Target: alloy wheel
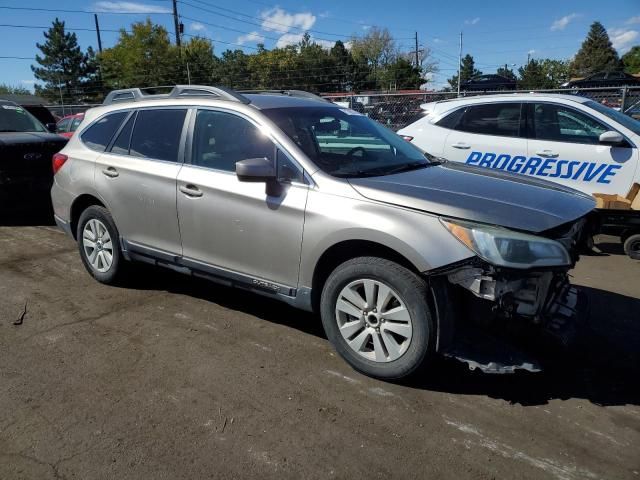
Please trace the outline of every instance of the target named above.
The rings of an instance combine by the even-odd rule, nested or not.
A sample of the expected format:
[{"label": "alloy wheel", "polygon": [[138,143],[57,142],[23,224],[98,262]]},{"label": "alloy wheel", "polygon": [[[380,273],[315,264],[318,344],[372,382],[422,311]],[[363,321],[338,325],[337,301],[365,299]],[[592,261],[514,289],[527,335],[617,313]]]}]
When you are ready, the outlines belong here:
[{"label": "alloy wheel", "polygon": [[93,218],[87,221],[83,230],[82,243],[85,255],[89,263],[95,271],[102,273],[106,272],[111,268],[113,261],[114,247],[109,233],[105,225],[98,219]]}]

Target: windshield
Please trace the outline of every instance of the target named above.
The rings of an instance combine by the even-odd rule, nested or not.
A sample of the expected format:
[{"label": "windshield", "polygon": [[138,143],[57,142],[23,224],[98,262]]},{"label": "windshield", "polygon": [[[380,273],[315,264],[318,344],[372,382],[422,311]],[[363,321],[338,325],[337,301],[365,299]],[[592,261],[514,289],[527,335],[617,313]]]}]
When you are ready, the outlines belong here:
[{"label": "windshield", "polygon": [[623,113],[601,104],[594,101],[587,101],[584,105],[592,108],[600,113],[617,122],[637,135],[640,135],[640,122]]},{"label": "windshield", "polygon": [[428,161],[420,150],[389,130],[365,116],[352,110],[328,106],[264,109],[263,113],[269,117],[292,141],[296,143],[317,166],[328,174],[339,177],[358,177],[386,175],[434,164]]},{"label": "windshield", "polygon": [[17,105],[0,103],[0,132],[45,132],[46,130],[42,124],[23,108]]}]

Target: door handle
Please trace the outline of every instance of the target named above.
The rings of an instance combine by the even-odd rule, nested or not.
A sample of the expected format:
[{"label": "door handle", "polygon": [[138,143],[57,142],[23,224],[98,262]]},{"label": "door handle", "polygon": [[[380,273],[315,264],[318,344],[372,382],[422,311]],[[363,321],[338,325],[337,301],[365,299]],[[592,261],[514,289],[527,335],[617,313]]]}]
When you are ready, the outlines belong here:
[{"label": "door handle", "polygon": [[536,152],[537,155],[544,158],[555,158],[559,156],[559,154],[550,150],[542,150],[544,151],[540,151]]},{"label": "door handle", "polygon": [[102,173],[106,176],[112,178],[118,177],[119,175],[118,171],[113,167],[109,167],[107,168],[102,170]]},{"label": "door handle", "polygon": [[452,147],[458,149],[469,149],[470,147],[471,146],[465,143],[455,143],[457,144],[452,144]]},{"label": "door handle", "polygon": [[192,184],[188,184],[186,185],[178,187],[180,191],[184,194],[190,197],[200,197],[204,194],[203,193],[202,191],[198,189],[198,187]]}]

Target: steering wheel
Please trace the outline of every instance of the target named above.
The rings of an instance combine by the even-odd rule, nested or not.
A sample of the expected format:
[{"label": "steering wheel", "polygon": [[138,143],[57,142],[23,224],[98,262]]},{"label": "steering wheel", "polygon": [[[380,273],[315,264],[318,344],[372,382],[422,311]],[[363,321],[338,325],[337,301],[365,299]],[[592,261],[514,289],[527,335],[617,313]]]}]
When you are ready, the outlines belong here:
[{"label": "steering wheel", "polygon": [[367,153],[364,147],[360,146],[356,146],[348,151],[346,154],[346,156],[352,157],[354,156],[356,152],[361,151],[362,153],[362,157],[364,158],[367,154]]}]

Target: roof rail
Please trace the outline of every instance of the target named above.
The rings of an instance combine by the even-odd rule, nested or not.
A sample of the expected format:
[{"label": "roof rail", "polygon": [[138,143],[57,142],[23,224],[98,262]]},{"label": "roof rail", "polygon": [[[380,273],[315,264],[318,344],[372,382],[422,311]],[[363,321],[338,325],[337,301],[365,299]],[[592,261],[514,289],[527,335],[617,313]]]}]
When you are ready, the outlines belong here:
[{"label": "roof rail", "polygon": [[[123,101],[137,101],[158,99],[165,98],[180,98],[198,96],[215,96],[222,100],[233,101],[247,104],[251,101],[239,93],[224,87],[220,87],[197,85],[178,85],[171,87],[165,86],[123,89],[111,91],[104,100],[103,105],[107,105]],[[170,92],[165,94],[157,94],[145,93],[145,90],[167,89],[165,88],[171,88]]]},{"label": "roof rail", "polygon": [[284,89],[280,90],[239,90],[238,93],[243,94],[272,94],[289,96],[294,97],[305,98],[327,102],[330,101],[320,96],[307,91],[299,90],[293,90]]}]

